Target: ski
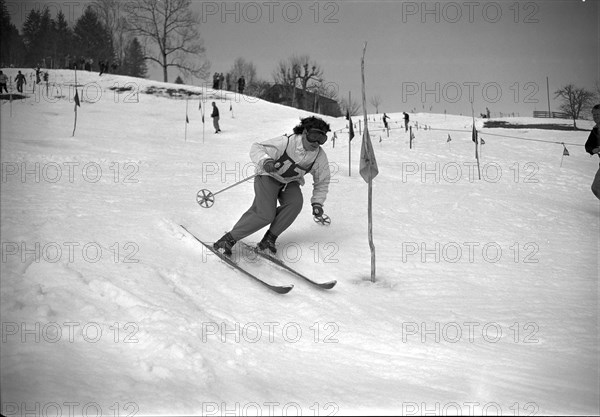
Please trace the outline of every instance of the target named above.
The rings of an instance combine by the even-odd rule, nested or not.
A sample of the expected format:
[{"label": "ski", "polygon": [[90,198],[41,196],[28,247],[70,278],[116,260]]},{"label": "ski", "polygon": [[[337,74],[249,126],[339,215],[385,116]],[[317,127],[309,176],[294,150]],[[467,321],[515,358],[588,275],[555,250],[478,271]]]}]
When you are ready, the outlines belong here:
[{"label": "ski", "polygon": [[221,259],[225,264],[229,266],[235,270],[240,272],[250,278],[258,282],[273,291],[280,294],[285,294],[292,290],[294,286],[293,284],[287,285],[277,285],[269,284],[253,274],[249,272],[243,268],[237,263],[231,259],[227,256],[216,250],[209,244],[204,242],[197,237],[184,226],[180,225],[187,233],[209,250]]},{"label": "ski", "polygon": [[338,281],[334,280],[326,282],[317,282],[311,279],[292,268],[281,260],[260,250],[257,248],[240,241],[239,243],[246,249],[251,251],[261,257],[268,260],[283,269],[298,277],[307,281],[313,285],[323,289],[332,289]]}]

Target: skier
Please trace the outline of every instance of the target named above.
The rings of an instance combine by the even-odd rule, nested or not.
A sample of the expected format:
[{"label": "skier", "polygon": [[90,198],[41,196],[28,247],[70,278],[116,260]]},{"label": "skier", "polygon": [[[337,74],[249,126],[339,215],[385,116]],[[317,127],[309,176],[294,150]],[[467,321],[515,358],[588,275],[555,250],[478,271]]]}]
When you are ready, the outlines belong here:
[{"label": "skier", "polygon": [[0,95],[4,89],[5,92],[8,93],[7,86],[9,79],[7,75],[5,74],[0,70]]},{"label": "skier", "polygon": [[219,112],[218,107],[217,107],[215,102],[214,101],[212,102],[213,110],[211,116],[213,120],[213,125],[215,129],[215,133],[217,133],[221,132],[221,130],[219,124]]},{"label": "skier", "polygon": [[255,198],[252,205],[241,217],[231,230],[214,243],[214,248],[228,256],[232,254],[232,247],[240,240],[269,225],[269,228],[258,245],[259,250],[276,254],[276,240],[295,220],[303,207],[303,197],[300,188],[305,182],[303,176],[310,172],[314,179],[311,203],[313,216],[323,217],[323,206],[329,189],[330,175],[327,155],[321,147],[327,140],[327,134],[330,130],[329,124],[319,118],[312,116],[300,120],[300,124],[294,127],[292,135],[279,137],[252,145],[250,152],[251,159],[257,166],[257,175],[254,181]]},{"label": "skier", "polygon": [[[585,150],[592,155],[596,154],[600,156],[600,136],[599,132],[600,116],[600,104],[596,104],[592,109],[592,114],[595,125],[591,131],[589,136],[585,144]],[[596,174],[591,187],[592,191],[597,198],[600,199],[600,167]]]},{"label": "skier", "polygon": [[384,125],[385,129],[389,129],[387,119],[391,119],[390,118],[385,112],[382,118]]},{"label": "skier", "polygon": [[26,77],[20,72],[22,71],[18,71],[18,73],[15,79],[15,80],[17,84],[17,91],[21,93],[23,93],[23,83],[27,84],[26,79]]}]

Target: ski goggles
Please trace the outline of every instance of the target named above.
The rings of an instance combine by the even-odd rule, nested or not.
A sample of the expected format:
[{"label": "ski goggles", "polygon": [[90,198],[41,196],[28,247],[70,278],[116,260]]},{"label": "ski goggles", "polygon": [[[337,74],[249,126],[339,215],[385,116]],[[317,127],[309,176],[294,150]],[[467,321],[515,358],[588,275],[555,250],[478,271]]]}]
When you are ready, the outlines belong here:
[{"label": "ski goggles", "polygon": [[323,131],[318,129],[311,129],[307,131],[307,139],[308,141],[313,143],[317,142],[321,145],[323,145],[327,140],[327,136],[326,132]]}]

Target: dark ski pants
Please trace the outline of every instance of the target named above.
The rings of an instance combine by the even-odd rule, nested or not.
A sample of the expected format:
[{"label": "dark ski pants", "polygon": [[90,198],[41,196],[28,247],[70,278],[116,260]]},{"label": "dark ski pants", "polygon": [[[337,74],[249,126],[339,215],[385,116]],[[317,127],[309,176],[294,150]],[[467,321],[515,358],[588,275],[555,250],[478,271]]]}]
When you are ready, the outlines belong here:
[{"label": "dark ski pants", "polygon": [[[288,228],[295,220],[301,211],[303,204],[303,196],[298,182],[291,182],[286,185],[267,175],[257,175],[254,181],[255,198],[252,205],[241,217],[230,232],[230,233],[235,240],[240,240],[252,234],[270,224],[269,230],[275,235],[278,236]],[[276,206],[279,200],[280,205]]]},{"label": "dark ski pants", "polygon": [[600,168],[599,168],[592,183],[591,188],[592,191],[597,198],[600,199]]}]

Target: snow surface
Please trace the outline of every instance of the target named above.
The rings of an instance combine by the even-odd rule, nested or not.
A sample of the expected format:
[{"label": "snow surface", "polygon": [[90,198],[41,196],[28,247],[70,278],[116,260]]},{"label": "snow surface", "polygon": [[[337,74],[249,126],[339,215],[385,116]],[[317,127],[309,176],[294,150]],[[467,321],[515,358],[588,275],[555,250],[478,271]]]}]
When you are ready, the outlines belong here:
[{"label": "snow surface", "polygon": [[[84,92],[73,138],[73,71],[51,71],[50,98],[27,85],[28,99],[1,103],[1,182],[2,283],[1,403],[4,415],[94,415],[355,414],[599,414],[598,290],[599,204],[589,189],[599,161],[582,149],[588,133],[530,129],[480,129],[482,180],[478,179],[469,117],[419,113],[410,115],[415,137],[412,150],[400,123],[403,109],[391,114],[389,137],[382,127],[381,115],[370,115],[370,130],[380,171],[373,184],[374,240],[376,251],[376,283],[370,282],[371,263],[367,231],[367,185],[358,174],[360,136],[352,142],[350,177],[346,120],[328,118],[339,139],[325,144],[334,178],[324,210],[333,220],[328,228],[314,223],[310,211],[311,177],[306,177],[304,211],[278,242],[282,259],[316,280],[338,279],[338,286],[325,292],[242,253],[236,257],[252,271],[272,282],[296,285],[288,295],[277,295],[219,262],[178,226],[183,223],[201,238],[212,242],[228,231],[253,200],[251,181],[217,195],[212,209],[200,208],[195,199],[200,188],[216,192],[254,173],[248,154],[251,143],[290,132],[304,112],[250,98],[198,87],[187,87],[193,94],[187,103],[184,95],[169,96],[165,89],[183,86],[95,73],[78,73],[79,93]],[[214,135],[209,116],[212,99],[220,106],[222,134]],[[202,96],[207,113],[204,131],[198,104]],[[109,88],[116,86],[134,88],[119,94]],[[563,156],[563,145],[551,142],[566,142],[570,156]],[[263,231],[245,239],[256,243]],[[577,126],[590,129],[593,123],[581,121]],[[155,95],[142,93],[154,85]],[[190,121],[185,129],[186,104]],[[509,119],[524,124],[528,118]]]}]

